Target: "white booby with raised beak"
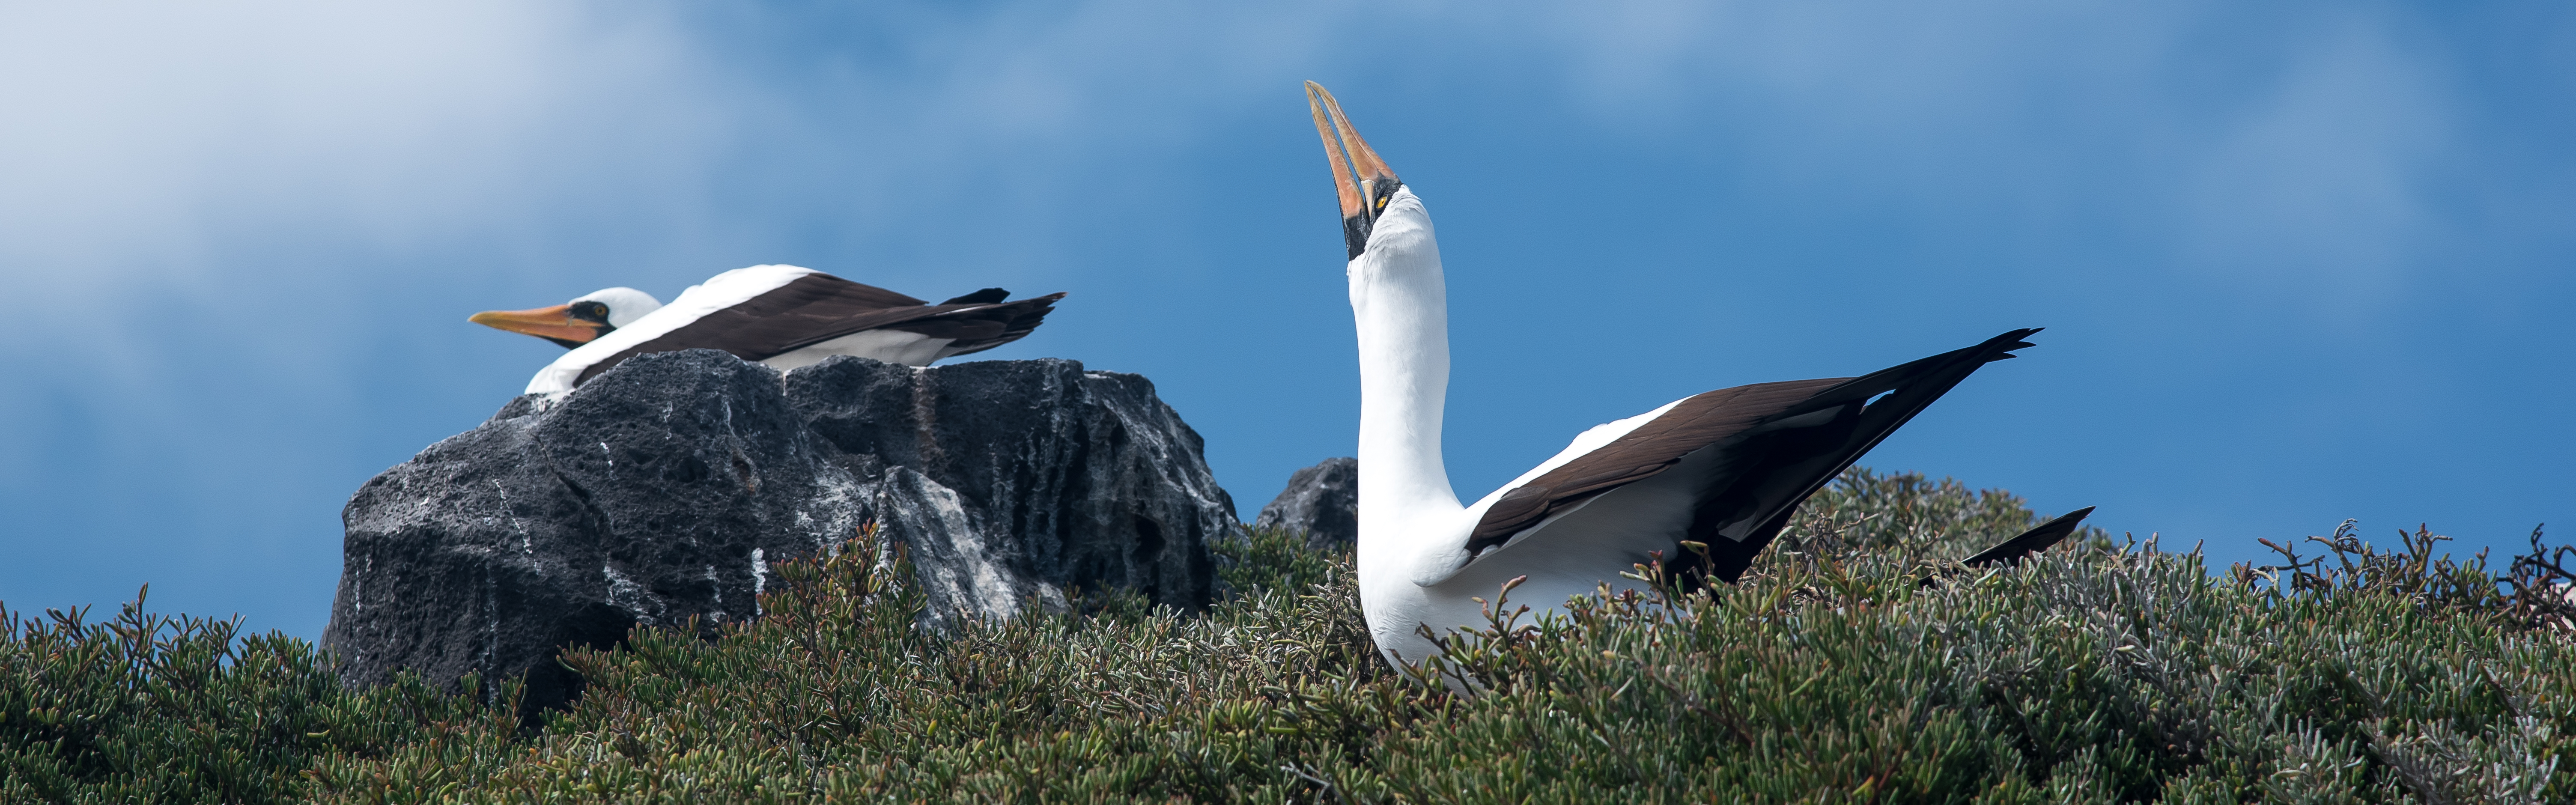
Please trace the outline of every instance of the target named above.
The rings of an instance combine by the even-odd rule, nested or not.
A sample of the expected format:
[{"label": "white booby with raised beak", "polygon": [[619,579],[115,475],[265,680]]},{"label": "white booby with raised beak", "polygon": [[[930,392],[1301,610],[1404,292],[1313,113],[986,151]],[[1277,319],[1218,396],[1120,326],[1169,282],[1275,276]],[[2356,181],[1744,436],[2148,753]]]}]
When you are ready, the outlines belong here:
[{"label": "white booby with raised beak", "polygon": [[[1310,107],[1331,163],[1344,224],[1349,292],[1357,328],[1362,390],[1357,567],[1364,611],[1375,642],[1393,663],[1418,662],[1438,651],[1433,636],[1489,623],[1483,605],[1517,577],[1510,599],[1546,611],[1574,596],[1640,585],[1621,575],[1659,557],[1674,576],[1733,582],[1787,523],[1799,504],[1893,431],[1985,363],[2009,358],[2036,329],[2016,329],[1976,345],[1857,377],[1756,384],[1698,394],[1582,433],[1562,452],[1471,505],[1461,505],[1445,473],[1441,447],[1443,409],[1449,368],[1443,271],[1431,221],[1421,201],[1361,138],[1327,90],[1308,81]],[[2041,528],[2071,533],[2074,521],[2063,518]]]},{"label": "white booby with raised beak", "polygon": [[1004,289],[988,288],[936,304],[806,268],[783,265],[763,265],[727,271],[689,288],[666,307],[648,294],[629,288],[608,288],[556,306],[517,311],[488,311],[471,316],[468,321],[548,339],[572,350],[534,375],[525,393],[560,395],[632,355],[700,348],[717,349],[784,370],[813,364],[838,354],[917,366],[1019,340],[1037,327],[1063,293],[1007,302]]}]

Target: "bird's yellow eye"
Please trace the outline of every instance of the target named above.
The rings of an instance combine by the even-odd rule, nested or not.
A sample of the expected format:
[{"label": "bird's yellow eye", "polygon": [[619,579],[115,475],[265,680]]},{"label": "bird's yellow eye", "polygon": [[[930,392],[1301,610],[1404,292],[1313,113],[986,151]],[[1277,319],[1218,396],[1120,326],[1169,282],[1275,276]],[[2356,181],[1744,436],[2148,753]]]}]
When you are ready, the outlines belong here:
[{"label": "bird's yellow eye", "polygon": [[1382,211],[1383,209],[1391,199],[1391,197],[1380,197],[1376,202],[1376,206],[1378,210]]}]

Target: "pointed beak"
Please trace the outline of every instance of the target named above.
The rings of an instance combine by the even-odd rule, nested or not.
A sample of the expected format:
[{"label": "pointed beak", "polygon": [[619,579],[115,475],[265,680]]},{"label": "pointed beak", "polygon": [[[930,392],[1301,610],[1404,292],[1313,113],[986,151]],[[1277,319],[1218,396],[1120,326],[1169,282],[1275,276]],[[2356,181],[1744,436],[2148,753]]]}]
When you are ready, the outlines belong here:
[{"label": "pointed beak", "polygon": [[1355,130],[1333,96],[1321,85],[1308,80],[1305,86],[1315,124],[1324,143],[1334,176],[1349,256],[1355,259],[1364,251],[1375,221],[1402,182]]},{"label": "pointed beak", "polygon": [[519,311],[485,311],[469,317],[470,322],[508,331],[540,337],[570,348],[595,339],[604,331],[601,324],[577,318],[571,315],[571,306],[567,304]]}]

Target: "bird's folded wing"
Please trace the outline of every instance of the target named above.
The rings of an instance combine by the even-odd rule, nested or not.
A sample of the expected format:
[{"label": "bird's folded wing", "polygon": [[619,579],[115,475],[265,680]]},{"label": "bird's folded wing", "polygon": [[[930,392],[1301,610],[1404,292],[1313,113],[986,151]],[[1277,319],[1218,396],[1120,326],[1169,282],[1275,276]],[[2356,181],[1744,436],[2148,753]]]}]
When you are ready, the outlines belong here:
[{"label": "bird's folded wing", "polygon": [[949,339],[952,343],[942,352],[943,358],[987,350],[1026,336],[1042,323],[1054,303],[1067,295],[1060,292],[1030,299],[994,304],[957,305],[944,304],[935,307],[939,312],[894,323],[873,326],[919,333],[931,337]]},{"label": "bird's folded wing", "polygon": [[1025,335],[1059,294],[1007,304],[927,304],[924,300],[822,273],[811,273],[737,304],[714,310],[691,322],[589,365],[574,382],[580,383],[633,355],[701,348],[722,350],[747,360],[761,360],[852,333],[890,327],[960,341],[982,343],[981,350]]},{"label": "bird's folded wing", "polygon": [[1985,362],[2008,358],[2034,330],[2015,330],[1980,344],[1857,377],[1758,384],[1709,392],[1689,398],[1618,439],[1504,493],[1483,515],[1465,544],[1470,556],[1500,546],[1550,516],[1620,487],[1667,471],[1688,455],[1707,448],[1719,451],[1705,466],[1692,523],[1671,554],[1680,565],[1696,564],[1698,557],[1679,550],[1684,538],[1709,545],[1707,573],[1731,582],[1786,523],[1797,505]]}]

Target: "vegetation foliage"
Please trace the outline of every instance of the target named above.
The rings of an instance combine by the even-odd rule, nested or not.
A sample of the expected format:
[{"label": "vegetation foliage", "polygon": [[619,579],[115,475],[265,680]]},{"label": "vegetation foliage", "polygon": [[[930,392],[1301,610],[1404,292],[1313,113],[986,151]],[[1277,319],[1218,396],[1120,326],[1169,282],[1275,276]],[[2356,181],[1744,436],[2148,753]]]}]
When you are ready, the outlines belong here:
[{"label": "vegetation foliage", "polygon": [[241,637],[234,622],[150,616],[138,601],[103,623],[76,613],[0,614],[0,801],[65,802],[1599,801],[1844,802],[2576,802],[2576,643],[2568,628],[2569,548],[2533,547],[2501,570],[2433,554],[2441,538],[2420,529],[2383,551],[2344,529],[2281,549],[2280,563],[2209,573],[2198,557],[2089,532],[2015,568],[1968,570],[1954,561],[2039,521],[2010,494],[1857,469],[1815,499],[1740,585],[1585,600],[1542,622],[1504,595],[1488,629],[1450,635],[1446,653],[1406,673],[1387,668],[1366,637],[1347,557],[1308,552],[1293,534],[1258,534],[1222,547],[1228,599],[1196,615],[1152,610],[1112,592],[1085,596],[1083,610],[925,633],[906,566],[881,566],[867,534],[835,558],[781,566],[761,618],[700,641],[688,630],[639,629],[619,648],[565,656],[590,682],[578,705],[523,730],[510,684],[452,692],[417,678],[361,692],[341,689],[311,644],[277,635]]}]

